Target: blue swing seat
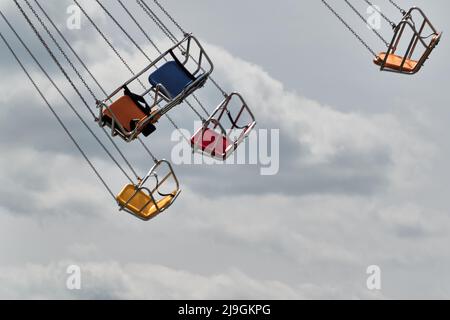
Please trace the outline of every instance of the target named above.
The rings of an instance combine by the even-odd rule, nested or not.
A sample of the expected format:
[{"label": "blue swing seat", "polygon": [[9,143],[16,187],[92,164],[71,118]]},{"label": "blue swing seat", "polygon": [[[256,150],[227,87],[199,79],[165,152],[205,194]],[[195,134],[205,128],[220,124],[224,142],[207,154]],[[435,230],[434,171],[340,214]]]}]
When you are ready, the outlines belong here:
[{"label": "blue swing seat", "polygon": [[187,87],[193,83],[197,79],[178,61],[169,61],[163,65],[154,72],[149,76],[149,81],[152,86],[162,85],[161,91],[168,99],[172,100],[184,91]]}]

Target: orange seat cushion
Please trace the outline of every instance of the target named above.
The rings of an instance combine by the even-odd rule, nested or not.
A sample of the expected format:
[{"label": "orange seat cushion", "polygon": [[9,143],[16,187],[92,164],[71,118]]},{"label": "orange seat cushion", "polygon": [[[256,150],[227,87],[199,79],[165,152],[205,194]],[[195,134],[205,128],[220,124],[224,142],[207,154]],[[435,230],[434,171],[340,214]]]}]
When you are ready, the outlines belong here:
[{"label": "orange seat cushion", "polygon": [[141,120],[147,117],[147,116],[135,103],[129,96],[122,96],[109,107],[110,110],[106,109],[104,110],[103,115],[112,119],[111,111],[117,120],[122,126],[122,127],[129,132],[132,132],[131,123],[132,120]]},{"label": "orange seat cushion", "polygon": [[[413,72],[415,69],[418,63],[417,61],[406,59],[402,69],[401,67],[404,57],[399,56],[394,54],[389,54],[386,63],[386,68],[387,68],[399,71]],[[374,63],[381,66],[386,57],[386,53],[380,53],[374,61]]]}]

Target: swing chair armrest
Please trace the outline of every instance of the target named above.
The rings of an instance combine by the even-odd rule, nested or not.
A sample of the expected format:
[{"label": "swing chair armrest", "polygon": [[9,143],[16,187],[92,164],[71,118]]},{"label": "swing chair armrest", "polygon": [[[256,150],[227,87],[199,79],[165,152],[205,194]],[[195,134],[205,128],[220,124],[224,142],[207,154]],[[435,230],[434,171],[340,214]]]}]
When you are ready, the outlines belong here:
[{"label": "swing chair armrest", "polygon": [[[193,60],[198,64],[198,69],[193,73],[195,74],[199,72],[201,70],[207,74],[208,76],[211,75],[214,69],[214,64],[208,54],[207,54],[199,40],[195,37],[191,35],[190,37],[195,43],[199,49],[200,50],[198,58]],[[203,65],[203,61],[206,60],[208,66],[206,69]],[[189,55],[189,51],[188,49],[188,53]],[[205,59],[202,58],[204,57]]]},{"label": "swing chair armrest", "polygon": [[167,165],[167,166],[169,170],[169,174],[173,177],[176,184],[177,189],[179,189],[180,185],[172,166],[170,162],[164,159],[160,160],[158,160],[155,164],[149,171],[145,177],[143,178],[138,186],[139,187],[143,186],[151,176],[153,176],[158,168],[164,164]]},{"label": "swing chair armrest", "polygon": [[242,102],[243,108],[250,116],[252,120],[252,122],[256,124],[256,119],[252,111],[241,94],[237,92],[233,92],[229,95],[232,97],[233,96],[237,96],[240,100]]},{"label": "swing chair armrest", "polygon": [[141,212],[145,209],[151,204],[153,203],[154,207],[155,206],[158,213],[161,213],[168,209],[175,201],[177,199],[181,192],[182,191],[178,188],[176,193],[170,197],[172,197],[170,201],[170,202],[163,207],[159,207],[158,203],[152,193],[151,190],[146,187],[141,187],[140,190],[148,192],[149,195],[151,200],[146,203],[141,209]]},{"label": "swing chair armrest", "polygon": [[[216,118],[219,122],[223,114],[224,110],[228,110],[228,106],[233,97],[237,97],[241,102],[242,104],[240,114],[244,111],[246,111],[250,117],[251,118],[251,122],[252,124],[256,124],[256,119],[252,111],[246,102],[241,94],[237,92],[232,92],[232,93],[228,95],[212,113],[211,117],[209,118]],[[217,115],[221,113],[223,113],[221,115],[217,116]],[[234,120],[233,120],[232,122],[238,122]]]}]

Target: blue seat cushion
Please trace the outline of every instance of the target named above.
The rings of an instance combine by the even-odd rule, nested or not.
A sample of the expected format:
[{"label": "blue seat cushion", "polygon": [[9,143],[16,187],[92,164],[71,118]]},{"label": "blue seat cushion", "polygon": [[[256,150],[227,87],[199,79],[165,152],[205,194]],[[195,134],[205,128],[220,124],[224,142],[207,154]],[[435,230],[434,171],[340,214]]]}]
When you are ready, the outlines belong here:
[{"label": "blue seat cushion", "polygon": [[172,99],[179,95],[186,87],[192,83],[195,79],[186,69],[182,64],[177,61],[169,61],[159,68],[149,76],[149,81],[151,85],[155,87],[159,84],[163,85],[166,90],[163,90],[163,92],[168,98]]}]

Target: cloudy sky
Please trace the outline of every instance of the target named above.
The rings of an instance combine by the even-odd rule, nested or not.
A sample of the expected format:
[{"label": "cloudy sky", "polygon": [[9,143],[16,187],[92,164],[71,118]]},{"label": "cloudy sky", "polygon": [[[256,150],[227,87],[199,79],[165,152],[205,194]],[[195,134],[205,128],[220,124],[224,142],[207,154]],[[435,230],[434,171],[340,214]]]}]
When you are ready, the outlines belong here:
[{"label": "cloudy sky", "polygon": [[[450,55],[446,37],[421,72],[413,77],[380,73],[365,50],[318,1],[204,0],[179,1],[163,0],[170,12],[201,40],[215,64],[214,77],[229,91],[241,91],[258,119],[258,129],[280,129],[279,174],[262,177],[260,165],[184,165],[174,166],[183,187],[182,195],[170,210],[147,224],[119,211],[54,119],[3,43],[0,43],[0,98],[1,146],[0,169],[0,298],[114,298],[183,298],[271,298],[275,299],[320,298],[450,298],[449,210],[450,146],[448,139],[449,102],[447,88],[450,81],[445,58]],[[107,91],[113,90],[131,75],[83,16],[80,31],[66,28],[67,8],[73,1],[39,0]],[[116,193],[127,181],[90,136],[25,51],[1,18],[0,28],[54,106]],[[84,106],[31,31],[12,0],[0,0],[1,9],[76,108],[88,119]],[[93,0],[79,0],[135,72],[148,62]],[[447,31],[449,2],[441,0],[398,1],[403,7],[422,6],[438,28]],[[161,120],[157,133],[145,140],[158,157],[170,159],[175,144],[170,138],[173,131],[168,120]],[[114,0],[102,1],[151,56],[156,53]],[[163,49],[169,42],[133,0],[125,3]],[[332,1],[378,52],[383,46],[341,1]],[[151,167],[152,162],[138,146],[119,143],[142,175]],[[82,269],[82,290],[72,292],[66,288],[66,268],[74,263]],[[368,291],[366,268],[374,264],[382,269],[382,291]],[[192,131],[196,117],[184,104],[170,114],[185,128]],[[210,111],[220,102],[221,96],[210,83],[198,94]],[[60,54],[56,54],[90,104],[94,102]],[[398,13],[383,0],[377,2],[386,13],[398,19]],[[381,31],[388,39],[391,32],[386,24]],[[366,8],[361,0],[352,0],[364,12]],[[102,95],[89,78],[97,96]],[[102,132],[90,122],[95,133]]]}]

